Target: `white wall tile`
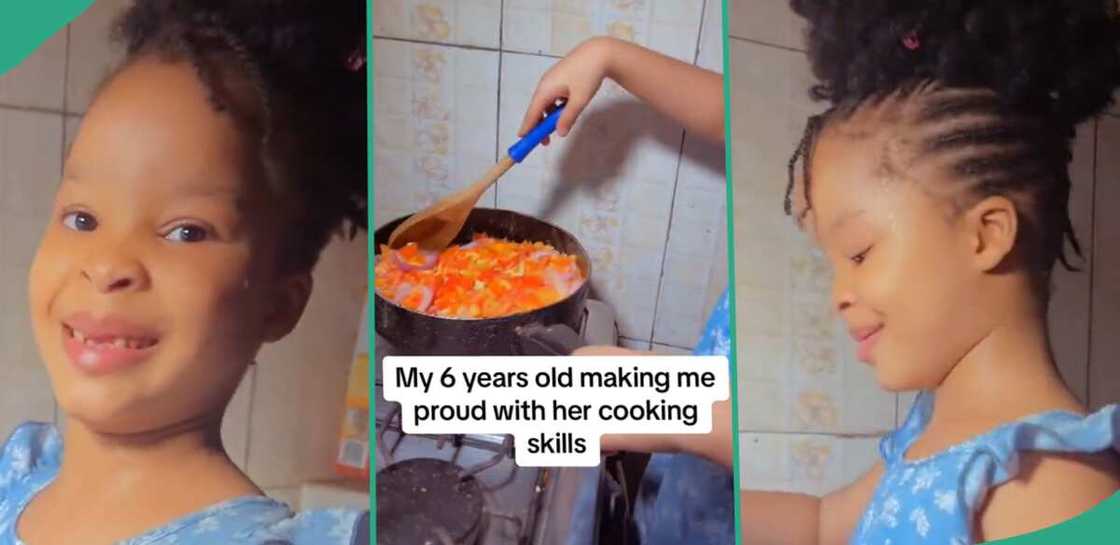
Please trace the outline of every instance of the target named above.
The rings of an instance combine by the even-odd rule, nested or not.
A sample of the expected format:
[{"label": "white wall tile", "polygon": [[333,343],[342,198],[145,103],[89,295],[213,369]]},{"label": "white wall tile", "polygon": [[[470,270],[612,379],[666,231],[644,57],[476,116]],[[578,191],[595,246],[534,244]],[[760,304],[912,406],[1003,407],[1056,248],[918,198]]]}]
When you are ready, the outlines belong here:
[{"label": "white wall tile", "polygon": [[47,215],[35,215],[19,214],[12,212],[4,212],[0,224],[0,248],[3,248],[4,254],[2,261],[5,265],[19,268],[26,272],[30,269],[31,264],[38,249],[39,242],[48,220]]},{"label": "white wall tile", "polygon": [[695,0],[653,0],[646,2],[621,2],[609,0],[555,0],[551,2],[511,0],[504,3],[502,30],[503,34],[503,50],[563,56],[582,41],[597,35],[610,35],[642,45],[688,62],[694,61],[703,3]]},{"label": "white wall tile", "polygon": [[373,5],[374,35],[378,37],[400,38],[450,44],[497,48],[499,44],[500,0],[377,0]]},{"label": "white wall tile", "polygon": [[266,347],[258,357],[249,428],[248,474],[259,487],[291,487],[307,480],[332,478],[340,424],[344,408],[344,400],[366,283],[366,239],[360,237],[351,242],[336,241],[329,246],[314,274],[315,290],[301,322],[293,333],[278,343]]},{"label": "white wall tile", "polygon": [[830,309],[830,280],[828,267],[781,209],[786,181],[786,160],[800,138],[806,116],[822,107],[811,104],[807,94],[811,79],[803,54],[732,39],[731,50],[733,156],[739,376],[747,381],[740,407],[740,423],[742,430],[865,433],[882,433],[894,427],[896,397],[879,389],[869,368],[855,362],[852,344]]},{"label": "white wall tile", "polygon": [[794,492],[820,496],[846,486],[871,469],[878,460],[878,438],[848,438],[829,435],[740,433],[739,437],[740,469],[740,488],[746,490],[760,490]]},{"label": "white wall tile", "polygon": [[1120,156],[1115,151],[1120,140],[1120,119],[1104,115],[1099,124],[1097,147],[1097,165],[1093,235],[1094,239],[1091,348],[1089,374],[1090,403],[1095,407],[1120,402],[1120,368],[1117,364],[1117,356],[1120,352],[1120,298],[1120,212]]},{"label": "white wall tile", "polygon": [[63,107],[63,85],[66,62],[67,31],[63,28],[48,39],[17,66],[0,76],[0,104],[27,107],[31,107],[61,111]]},{"label": "white wall tile", "polygon": [[687,356],[692,354],[692,350],[676,346],[665,345],[663,344],[653,343],[651,350],[655,353],[665,355],[674,355]]},{"label": "white wall tile", "polygon": [[804,41],[804,33],[806,25],[803,20],[790,9],[789,0],[727,0],[729,12],[729,35],[758,42],[802,50],[806,49]]},{"label": "white wall tile", "polygon": [[[475,181],[495,163],[498,83],[498,53],[387,40],[375,40],[375,116],[375,192],[377,224],[414,212]],[[492,189],[481,201],[483,205],[494,205]]]},{"label": "white wall tile", "polygon": [[16,213],[32,216],[44,222],[53,202],[53,197],[60,179],[61,149],[63,136],[62,129],[63,115],[0,108],[0,213]]},{"label": "white wall tile", "polygon": [[666,252],[666,264],[662,276],[658,310],[654,328],[654,341],[679,346],[694,346],[701,333],[700,329],[715,302],[707,297],[707,287],[727,286],[727,238],[720,233],[726,233],[726,180],[723,148],[692,137],[686,137],[672,210],[672,220]]},{"label": "white wall tile", "polygon": [[[0,353],[0,436],[6,437],[20,423],[30,420],[50,422],[54,419],[55,406],[49,379],[38,353],[34,340],[29,315],[27,297],[27,269],[0,263],[0,331],[0,345],[5,347]],[[7,229],[7,225],[0,225],[0,229]],[[0,242],[0,253],[5,250]]]},{"label": "white wall tile", "polygon": [[704,12],[700,38],[700,44],[696,64],[701,67],[723,73],[723,53],[724,39],[722,11],[722,0],[704,0]]},{"label": "white wall tile", "polygon": [[[608,82],[582,115],[570,135],[536,151],[497,183],[498,206],[525,212],[568,229],[579,238],[592,257],[592,284],[596,295],[615,307],[623,335],[645,339],[653,327],[653,316],[677,168],[682,131]],[[535,56],[503,53],[501,86],[500,141],[515,143],[516,132],[540,75],[556,60]]]},{"label": "white wall tile", "polygon": [[301,509],[310,510],[335,508],[370,509],[370,502],[369,487],[367,483],[344,481],[334,481],[332,482],[318,482],[304,484],[300,490],[299,504]]},{"label": "white wall tile", "polygon": [[648,339],[637,339],[625,337],[621,337],[619,340],[619,344],[624,348],[641,351],[649,351],[651,348],[651,344]]},{"label": "white wall tile", "polygon": [[69,59],[67,64],[66,93],[66,108],[68,112],[84,112],[92,99],[96,89],[123,57],[123,50],[109,41],[111,27],[119,13],[131,3],[127,0],[97,0],[90,8],[70,24]]}]

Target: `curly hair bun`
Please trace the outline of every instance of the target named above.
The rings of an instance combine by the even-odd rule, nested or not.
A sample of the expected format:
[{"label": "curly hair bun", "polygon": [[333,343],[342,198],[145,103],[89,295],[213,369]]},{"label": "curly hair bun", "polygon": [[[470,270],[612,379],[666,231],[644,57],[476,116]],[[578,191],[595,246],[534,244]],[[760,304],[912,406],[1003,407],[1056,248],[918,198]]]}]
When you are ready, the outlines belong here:
[{"label": "curly hair bun", "polygon": [[985,88],[996,92],[1013,109],[1071,127],[1101,112],[1111,104],[1113,92],[1120,84],[1120,21],[1115,0],[951,0],[927,1],[866,0],[791,0],[792,9],[809,22],[808,52],[818,84],[811,89],[812,98],[839,103],[856,101],[904,87],[908,82],[935,80],[947,86]]}]

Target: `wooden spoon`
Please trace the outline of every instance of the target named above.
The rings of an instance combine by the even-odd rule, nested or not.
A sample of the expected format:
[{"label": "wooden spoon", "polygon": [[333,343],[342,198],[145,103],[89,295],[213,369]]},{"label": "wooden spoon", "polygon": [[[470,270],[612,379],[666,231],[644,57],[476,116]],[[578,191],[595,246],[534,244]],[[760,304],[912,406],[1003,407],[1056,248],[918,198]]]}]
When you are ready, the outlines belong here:
[{"label": "wooden spoon", "polygon": [[423,251],[440,252],[450,244],[462,229],[469,215],[485,191],[516,163],[520,163],[541,141],[554,131],[564,106],[560,106],[553,111],[522,139],[509,148],[507,156],[497,163],[479,180],[463,190],[442,199],[426,209],[414,214],[401,223],[390,235],[387,246],[396,249],[414,241]]}]

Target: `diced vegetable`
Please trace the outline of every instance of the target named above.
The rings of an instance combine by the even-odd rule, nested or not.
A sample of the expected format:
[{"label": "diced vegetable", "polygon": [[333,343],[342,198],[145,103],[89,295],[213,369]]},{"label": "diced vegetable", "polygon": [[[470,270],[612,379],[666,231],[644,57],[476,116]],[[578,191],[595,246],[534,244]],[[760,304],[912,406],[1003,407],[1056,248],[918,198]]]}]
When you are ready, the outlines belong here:
[{"label": "diced vegetable", "polygon": [[414,311],[442,317],[472,319],[501,317],[535,310],[556,303],[578,290],[585,280],[574,256],[563,254],[545,243],[515,242],[476,234],[472,243],[450,247],[437,256],[424,253],[412,243],[396,251],[383,246],[382,255],[392,259],[379,259],[375,268],[375,286],[378,293],[389,301]]}]

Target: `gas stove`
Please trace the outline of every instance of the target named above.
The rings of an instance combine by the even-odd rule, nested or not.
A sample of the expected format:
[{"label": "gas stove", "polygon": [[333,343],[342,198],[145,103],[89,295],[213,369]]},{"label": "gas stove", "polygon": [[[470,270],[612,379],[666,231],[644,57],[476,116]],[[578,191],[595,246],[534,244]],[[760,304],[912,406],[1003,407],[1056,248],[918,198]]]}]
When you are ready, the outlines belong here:
[{"label": "gas stove", "polygon": [[[602,468],[521,468],[514,463],[513,436],[484,434],[437,436],[403,434],[400,424],[400,405],[384,400],[381,375],[375,371],[376,450],[373,469],[376,473],[379,511],[378,543],[386,545],[595,545],[599,541],[596,523],[583,520],[574,511],[577,495],[589,483],[596,491],[598,503],[607,501]],[[614,311],[602,301],[587,299],[579,333],[589,345],[618,345],[618,334]],[[375,346],[375,369],[380,369],[383,356],[395,354],[393,347],[378,335]]]}]

